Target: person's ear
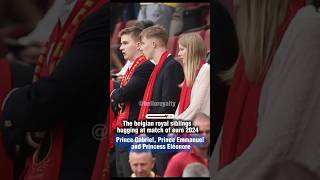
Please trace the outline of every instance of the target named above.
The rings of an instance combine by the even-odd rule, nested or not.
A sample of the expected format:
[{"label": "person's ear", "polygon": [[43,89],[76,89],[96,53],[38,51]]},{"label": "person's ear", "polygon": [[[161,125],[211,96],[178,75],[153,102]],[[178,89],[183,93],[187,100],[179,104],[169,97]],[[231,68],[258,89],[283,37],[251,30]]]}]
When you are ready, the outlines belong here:
[{"label": "person's ear", "polygon": [[152,47],[155,48],[157,47],[157,43],[153,41],[152,43]]},{"label": "person's ear", "polygon": [[137,42],[136,44],[137,50],[140,50],[141,44],[141,42]]}]

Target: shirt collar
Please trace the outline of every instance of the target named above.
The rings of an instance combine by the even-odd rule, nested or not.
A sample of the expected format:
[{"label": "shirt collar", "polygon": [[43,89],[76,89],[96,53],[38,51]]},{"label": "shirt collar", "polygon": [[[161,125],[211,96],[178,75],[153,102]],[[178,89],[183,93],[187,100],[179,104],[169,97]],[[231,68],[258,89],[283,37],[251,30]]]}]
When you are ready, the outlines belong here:
[{"label": "shirt collar", "polygon": [[[152,171],[151,170],[149,178],[150,177],[156,177],[156,174]],[[131,176],[132,177],[137,177],[134,172]]]}]

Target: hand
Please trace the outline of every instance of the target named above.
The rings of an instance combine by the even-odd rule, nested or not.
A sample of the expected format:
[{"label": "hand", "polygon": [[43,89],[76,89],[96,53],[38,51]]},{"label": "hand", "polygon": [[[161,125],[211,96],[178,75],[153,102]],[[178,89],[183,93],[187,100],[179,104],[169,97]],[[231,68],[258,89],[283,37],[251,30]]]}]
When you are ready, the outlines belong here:
[{"label": "hand", "polygon": [[31,132],[27,132],[26,137],[26,138],[28,145],[34,148],[36,148],[40,143],[43,138],[44,138],[47,131],[43,130],[45,131]]},{"label": "hand", "polygon": [[120,110],[120,111],[122,114],[125,110],[125,104],[123,103],[119,103],[118,106]]},{"label": "hand", "polygon": [[122,83],[121,82],[123,78],[123,75],[120,75],[116,77],[115,79],[118,83]]},{"label": "hand", "polygon": [[111,106],[112,111],[114,112],[118,112],[119,110],[118,104],[116,103],[111,102],[110,104]]},{"label": "hand", "polygon": [[23,50],[20,53],[20,55],[23,61],[29,64],[34,65],[37,63],[39,57],[43,52],[44,54],[44,46],[40,43],[36,43],[34,42],[29,45]]}]

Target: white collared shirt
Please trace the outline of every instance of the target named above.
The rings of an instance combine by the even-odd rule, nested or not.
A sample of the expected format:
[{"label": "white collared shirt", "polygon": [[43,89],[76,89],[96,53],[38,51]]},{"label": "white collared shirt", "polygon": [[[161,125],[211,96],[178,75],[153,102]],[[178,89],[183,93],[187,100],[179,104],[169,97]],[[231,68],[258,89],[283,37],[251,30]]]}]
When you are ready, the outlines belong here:
[{"label": "white collared shirt", "polygon": [[126,71],[131,67],[133,63],[131,61],[127,60],[126,64],[124,65],[120,71],[116,74],[117,76],[121,75],[125,75]]}]

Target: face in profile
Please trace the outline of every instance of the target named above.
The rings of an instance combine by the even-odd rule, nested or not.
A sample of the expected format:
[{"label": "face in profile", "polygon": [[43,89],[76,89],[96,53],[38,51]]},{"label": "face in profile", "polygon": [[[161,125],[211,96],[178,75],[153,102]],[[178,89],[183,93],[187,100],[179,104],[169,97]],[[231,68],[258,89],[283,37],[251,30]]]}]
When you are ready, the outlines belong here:
[{"label": "face in profile", "polygon": [[147,59],[151,59],[155,58],[153,57],[154,51],[154,43],[155,43],[152,38],[148,39],[147,39],[144,35],[141,39],[140,49],[147,58]]},{"label": "face in profile", "polygon": [[187,57],[187,48],[183,46],[180,44],[179,45],[179,50],[178,55],[179,59],[181,59],[184,63],[186,61]]},{"label": "face in profile", "polygon": [[151,153],[141,152],[143,153],[139,152],[140,153],[132,152],[134,153],[130,153],[129,162],[132,170],[138,178],[139,177],[149,177],[152,170],[154,166],[155,161],[153,157],[149,154]]},{"label": "face in profile", "polygon": [[120,48],[119,48],[123,55],[125,60],[135,60],[133,59],[138,50],[138,42],[129,34],[125,34],[121,36],[121,44]]},{"label": "face in profile", "polygon": [[199,128],[199,134],[197,135],[201,135],[205,137],[206,141],[206,146],[202,146],[204,147],[208,147],[210,144],[210,120],[204,119],[196,119],[193,124],[194,126],[198,126]]}]

